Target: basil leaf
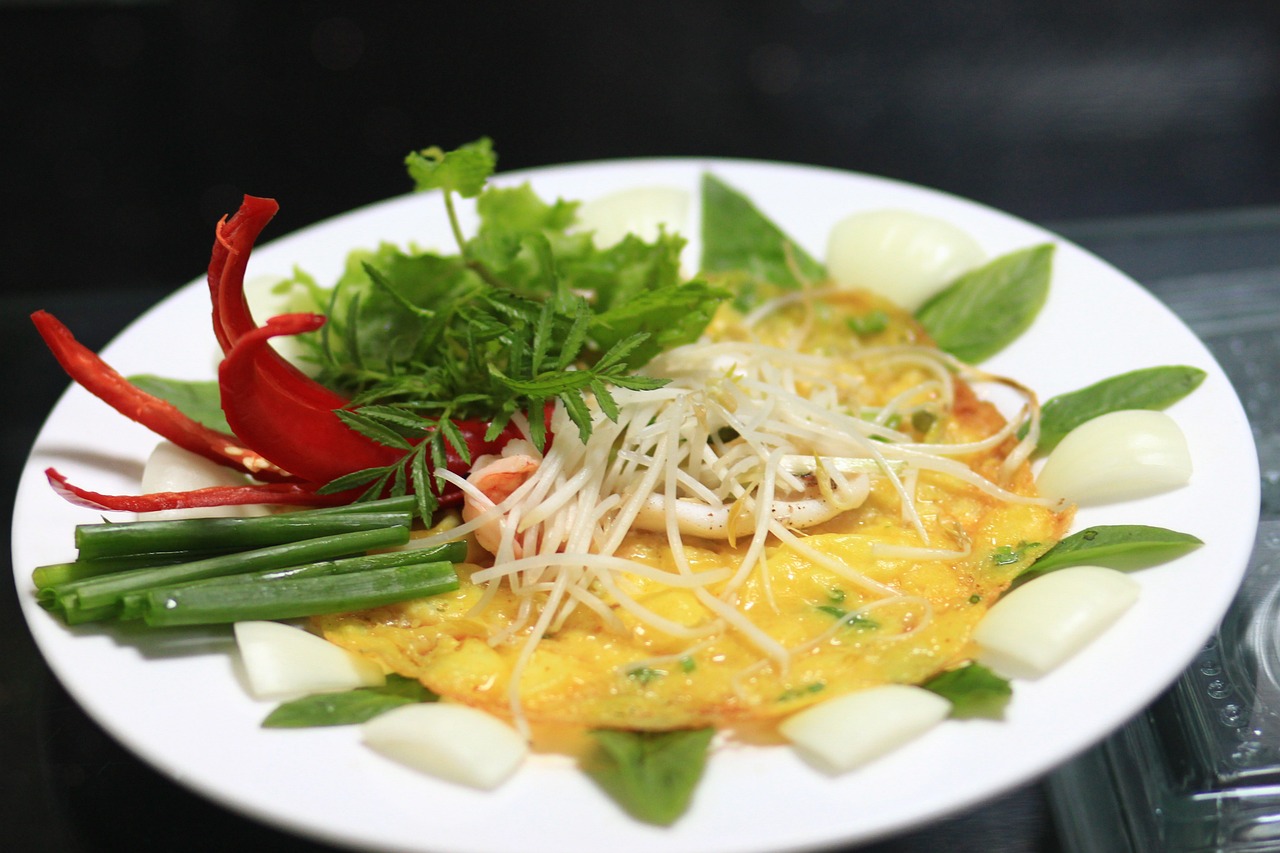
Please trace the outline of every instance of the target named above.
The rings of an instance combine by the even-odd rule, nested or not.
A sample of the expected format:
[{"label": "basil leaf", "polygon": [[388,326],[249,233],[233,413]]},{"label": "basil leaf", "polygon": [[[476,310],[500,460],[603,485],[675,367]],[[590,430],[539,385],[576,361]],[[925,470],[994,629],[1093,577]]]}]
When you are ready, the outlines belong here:
[{"label": "basil leaf", "polygon": [[701,269],[706,272],[744,271],[758,278],[779,286],[794,288],[802,285],[802,280],[819,281],[825,277],[824,267],[808,254],[769,219],[745,196],[709,173],[702,176]]},{"label": "basil leaf", "polygon": [[653,824],[670,825],[686,810],[705,766],[709,746],[714,730],[709,728],[654,732],[615,730],[596,730],[591,733],[598,747],[584,759],[584,770],[633,817]]},{"label": "basil leaf", "polygon": [[964,274],[930,299],[917,311],[916,317],[941,349],[968,363],[978,363],[995,354],[1021,335],[1031,324],[1047,299],[1054,248],[1052,244],[1043,244],[1006,254],[977,269]]},{"label": "basil leaf", "polygon": [[959,718],[974,717],[1000,718],[1012,695],[1011,683],[981,664],[971,663],[964,666],[943,672],[923,682],[921,686],[941,696],[952,703],[951,716]]},{"label": "basil leaf", "polygon": [[1046,453],[1053,449],[1067,433],[1090,419],[1109,412],[1133,409],[1160,410],[1176,402],[1198,387],[1206,376],[1204,370],[1188,366],[1165,366],[1141,369],[1118,375],[1078,390],[1051,398],[1042,407],[1040,435],[1036,450]]},{"label": "basil leaf", "polygon": [[1202,540],[1192,535],[1157,527],[1141,525],[1112,525],[1091,527],[1064,538],[1039,558],[1020,576],[1019,580],[1069,566],[1089,564],[1101,564],[1116,568],[1137,568],[1171,560],[1191,551],[1203,544]]},{"label": "basil leaf", "polygon": [[171,404],[188,417],[207,427],[230,434],[230,430],[221,407],[219,386],[216,381],[191,381],[170,379],[148,374],[128,377],[128,381],[140,389]]},{"label": "basil leaf", "polygon": [[416,680],[393,674],[388,676],[386,685],[382,687],[359,688],[347,692],[316,694],[281,704],[264,719],[262,726],[269,728],[297,728],[345,725],[361,723],[393,708],[408,704],[435,701],[438,697]]}]

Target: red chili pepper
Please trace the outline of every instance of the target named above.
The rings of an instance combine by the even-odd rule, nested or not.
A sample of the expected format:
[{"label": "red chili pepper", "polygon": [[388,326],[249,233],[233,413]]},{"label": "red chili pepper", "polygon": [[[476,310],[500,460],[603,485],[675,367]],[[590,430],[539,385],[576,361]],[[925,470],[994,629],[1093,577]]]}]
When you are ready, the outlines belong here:
[{"label": "red chili pepper", "polygon": [[[243,293],[244,274],[254,242],[279,207],[273,200],[246,196],[236,214],[219,222],[208,272],[214,332],[225,356],[219,370],[220,399],[234,437],[210,430],[181,414],[175,407],[136,388],[76,340],[64,326],[44,311],[31,315],[47,344],[73,379],[116,409],[184,448],[272,483],[137,496],[102,495],[72,485],[52,468],[46,472],[53,486],[71,501],[96,508],[147,512],[161,509],[255,503],[320,504],[349,502],[356,492],[322,496],[316,492],[324,484],[355,471],[394,465],[404,452],[376,442],[348,428],[334,412],[349,405],[349,400],[303,374],[269,347],[269,338],[317,330],[326,319],[318,314],[291,314],[270,319],[261,329],[254,323]],[[492,440],[484,439],[489,424],[478,421],[460,421],[455,423],[472,457],[498,452],[520,432],[511,424]],[[461,475],[471,466],[447,446],[446,467]],[[438,495],[441,505],[458,503],[462,494],[450,485]]]},{"label": "red chili pepper", "polygon": [[270,337],[315,331],[326,321],[319,314],[291,314],[270,318],[265,326],[241,333],[218,368],[224,414],[234,434],[279,467],[313,483],[323,484],[355,471],[394,464],[404,451],[377,443],[349,429],[333,411],[346,403],[340,397],[337,405],[318,405],[307,387],[264,366],[275,354],[269,344]]},{"label": "red chili pepper", "polygon": [[[249,258],[256,239],[279,208],[274,200],[245,195],[238,211],[229,218],[225,217],[217,224],[208,272],[214,334],[226,356],[239,338],[257,328],[244,295],[244,279]],[[292,395],[312,400],[316,406],[331,409],[342,408],[349,402],[340,395],[308,377],[270,348],[259,352],[256,360],[258,370],[271,374],[282,387],[288,387]]]},{"label": "red chili pepper", "polygon": [[[215,227],[215,238],[208,269],[208,283],[210,291],[214,333],[225,355],[238,337],[256,327],[243,293],[243,281],[251,250],[257,238],[278,210],[278,205],[274,200],[245,195],[238,211],[231,217],[224,216]],[[231,286],[224,287],[224,281]]]},{"label": "red chili pepper", "polygon": [[[292,314],[273,318],[261,329],[255,325],[243,296],[244,276],[254,241],[278,208],[273,200],[245,196],[237,214],[219,224],[209,270],[209,285],[214,307],[213,326],[226,355],[218,371],[221,397],[229,425],[238,438],[283,469],[318,485],[355,471],[392,465],[404,452],[376,442],[348,428],[334,412],[349,405],[348,400],[300,372],[277,354],[266,342],[273,336],[300,334],[318,329],[326,320],[317,314]],[[483,440],[488,424],[476,421],[457,421],[472,457],[498,451],[519,432],[511,426],[492,442]],[[449,448],[446,455],[449,469],[462,474],[469,466]]]},{"label": "red chili pepper", "polygon": [[136,387],[93,352],[78,342],[67,327],[46,311],[41,310],[30,315],[36,328],[58,362],[75,382],[122,414],[183,448],[220,464],[241,470],[262,480],[277,481],[291,479],[290,475],[244,445],[236,438],[206,427],[189,418],[172,405]]},{"label": "red chili pepper", "polygon": [[242,486],[218,486],[180,492],[160,492],[143,495],[108,495],[87,490],[72,484],[54,468],[47,468],[44,474],[56,492],[73,504],[97,510],[145,512],[175,509],[239,505],[272,504],[313,506],[342,504],[350,501],[350,495],[319,495],[311,484],[289,483],[249,484]]}]

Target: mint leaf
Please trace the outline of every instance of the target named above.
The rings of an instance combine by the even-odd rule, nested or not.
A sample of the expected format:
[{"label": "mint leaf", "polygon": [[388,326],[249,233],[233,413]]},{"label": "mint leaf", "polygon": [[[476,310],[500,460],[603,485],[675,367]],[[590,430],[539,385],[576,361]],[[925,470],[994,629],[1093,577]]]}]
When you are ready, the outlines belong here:
[{"label": "mint leaf", "polygon": [[526,232],[548,230],[562,232],[574,223],[579,202],[559,200],[549,204],[536,195],[529,183],[510,188],[492,187],[478,197],[476,210],[481,222],[477,232],[478,236],[506,233],[522,234]]},{"label": "mint leaf", "polygon": [[405,159],[405,166],[415,185],[415,190],[419,192],[440,189],[446,192],[454,192],[465,198],[472,198],[478,195],[495,169],[497,157],[488,138],[482,138],[446,153],[437,146],[410,153]]},{"label": "mint leaf", "polygon": [[607,350],[638,334],[646,335],[643,343],[632,350],[626,362],[633,367],[641,366],[665,350],[697,340],[709,322],[718,306],[729,294],[697,280],[643,292],[618,305],[595,316],[591,326],[591,336],[601,350]]},{"label": "mint leaf", "polygon": [[646,822],[661,825],[670,825],[686,811],[695,787],[703,772],[714,728],[652,732],[616,730],[598,730],[591,733],[598,747],[585,760],[584,770],[633,817]]}]

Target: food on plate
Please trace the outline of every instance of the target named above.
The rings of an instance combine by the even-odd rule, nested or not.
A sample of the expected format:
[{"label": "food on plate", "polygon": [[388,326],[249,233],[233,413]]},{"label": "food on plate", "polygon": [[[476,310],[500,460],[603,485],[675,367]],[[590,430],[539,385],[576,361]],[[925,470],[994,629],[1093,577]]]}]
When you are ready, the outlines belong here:
[{"label": "food on plate", "polygon": [[[462,565],[458,592],[364,612],[316,617],[316,625],[335,643],[370,656],[450,699],[529,721],[640,729],[719,725],[781,716],[833,696],[880,684],[920,682],[969,658],[971,631],[1009,583],[1065,534],[1072,513],[1036,496],[1026,444],[993,405],[980,401],[968,381],[990,379],[939,352],[909,315],[864,294],[812,290],[766,300],[746,315],[724,306],[699,341],[666,351],[645,368],[671,380],[659,390],[615,393],[613,418],[591,402],[592,434],[583,444],[566,412],[553,412],[545,452],[528,440],[510,442],[501,454],[476,458],[470,477],[456,480],[464,495],[463,524],[440,536],[474,535],[474,562]],[[859,337],[848,325],[875,312],[884,320],[880,330]]]},{"label": "food on plate", "polygon": [[[700,274],[684,276],[677,193],[634,193],[650,211],[635,217],[613,199],[595,204],[596,221],[643,232],[597,235],[578,218],[575,202],[540,200],[529,186],[491,185],[495,155],[485,139],[448,153],[430,148],[406,159],[418,190],[441,192],[459,249],[452,253],[388,245],[354,250],[336,285],[327,288],[300,270],[280,285],[287,312],[257,322],[243,294],[250,253],[276,204],[251,197],[218,228],[209,274],[215,337],[224,354],[216,385],[128,381],[42,311],[33,318],[51,349],[76,382],[178,447],[241,477],[140,495],[97,494],[49,468],[49,482],[72,501],[104,511],[152,512],[255,505],[328,524],[387,498],[408,503],[419,518],[410,542],[405,518],[359,535],[391,553],[342,559],[344,582],[371,572],[419,572],[421,585],[363,603],[314,593],[296,597],[276,574],[302,572],[322,586],[328,571],[286,562],[233,580],[226,562],[257,567],[259,556],[191,554],[140,576],[72,563],[37,572],[40,599],[69,621],[138,618],[155,625],[310,616],[312,630],[399,680],[414,679],[448,704],[488,712],[527,738],[545,727],[572,727],[637,738],[600,741],[613,756],[658,754],[673,743],[691,789],[708,731],[792,734],[819,763],[845,770],[876,752],[830,728],[832,751],[814,748],[839,697],[905,697],[913,732],[935,722],[941,708],[1000,708],[1009,684],[976,661],[983,618],[1019,578],[1087,561],[1093,547],[1174,557],[1199,541],[1155,528],[1069,532],[1075,507],[1037,489],[1034,469],[1047,444],[1115,409],[1161,409],[1196,387],[1194,368],[1151,368],[1165,383],[1112,379],[1040,406],[1033,389],[975,366],[1026,332],[1046,298],[1052,274],[1052,245],[1028,246],[988,260],[962,232],[905,215],[872,224],[917,254],[906,311],[879,280],[874,292],[859,285],[857,257],[868,232],[855,222],[855,245],[832,244],[843,265],[839,282],[740,193],[712,175],[703,176]],[[243,588],[261,589],[281,616],[224,607]],[[663,823],[676,818],[687,801],[681,797],[632,811]],[[218,397],[226,422],[204,423],[192,398]],[[307,355],[306,373],[270,346],[284,336]],[[439,767],[434,746],[411,743],[407,762]],[[511,771],[505,760],[467,784],[495,785]],[[474,198],[474,235],[467,237],[458,205]],[[940,232],[948,244],[930,261],[920,247]],[[402,743],[400,723],[387,723],[389,741]]]}]

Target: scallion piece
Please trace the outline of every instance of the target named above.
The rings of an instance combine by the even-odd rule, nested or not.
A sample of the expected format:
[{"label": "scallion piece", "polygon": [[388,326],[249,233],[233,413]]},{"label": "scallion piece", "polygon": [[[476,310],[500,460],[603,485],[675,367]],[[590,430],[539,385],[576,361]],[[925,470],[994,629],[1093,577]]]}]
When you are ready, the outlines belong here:
[{"label": "scallion piece", "polygon": [[285,568],[311,562],[359,554],[369,550],[403,545],[410,539],[408,526],[391,526],[325,536],[163,567],[133,570],[69,583],[53,588],[60,608],[68,614],[74,608],[94,609],[119,603],[124,594],[202,579],[254,571]]},{"label": "scallion piece", "polygon": [[313,518],[353,512],[359,513],[394,512],[415,512],[417,507],[417,499],[413,494],[392,497],[375,500],[363,501],[335,506],[301,510],[291,514]]},{"label": "scallion piece", "polygon": [[173,554],[148,554],[83,560],[79,559],[69,562],[40,566],[33,570],[31,579],[39,592],[65,583],[132,569],[145,568],[188,562],[198,557]]},{"label": "scallion piece", "polygon": [[295,513],[245,518],[213,518],[90,524],[78,526],[75,531],[75,542],[80,559],[94,559],[126,555],[220,550],[225,551],[257,548],[352,531],[392,527],[408,528],[412,523],[412,513],[349,512],[318,517]]},{"label": "scallion piece", "polygon": [[[430,562],[457,562],[465,558],[467,549],[465,542],[459,541],[419,550],[400,550],[308,563],[289,567],[222,576],[166,586],[159,589],[166,591],[198,585],[261,585],[306,578],[320,578],[334,575],[383,569]],[[143,617],[148,606],[148,597],[154,588],[121,595],[121,606],[115,618],[130,619]]]},{"label": "scallion piece", "polygon": [[448,562],[430,562],[311,578],[291,578],[260,584],[195,584],[168,590],[158,589],[148,592],[144,621],[151,627],[228,623],[250,620],[275,620],[365,609],[436,594],[456,589],[459,582],[453,564]]}]

